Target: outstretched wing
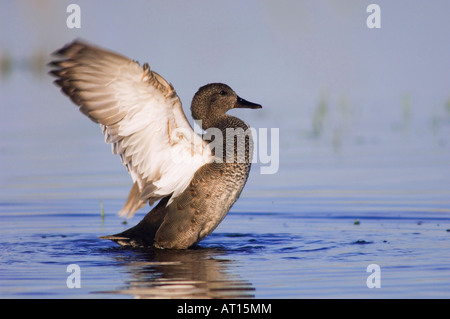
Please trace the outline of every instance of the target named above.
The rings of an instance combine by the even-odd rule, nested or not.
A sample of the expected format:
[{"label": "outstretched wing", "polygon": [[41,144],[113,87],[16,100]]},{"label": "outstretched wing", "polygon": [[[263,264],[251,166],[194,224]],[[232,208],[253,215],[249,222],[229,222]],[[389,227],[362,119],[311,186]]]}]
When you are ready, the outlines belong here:
[{"label": "outstretched wing", "polygon": [[168,204],[187,187],[195,172],[203,165],[212,161],[213,156],[207,144],[193,130],[186,118],[181,106],[180,100],[171,84],[158,74],[150,69],[148,63],[141,66],[136,62],[115,53],[98,48],[76,40],[54,53],[62,58],[49,64],[55,68],[50,72],[58,78],[55,82],[72,101],[80,107],[80,111],[102,127],[106,142],[112,144],[113,153],[118,154],[133,179],[134,184],[127,201],[120,214],[130,217],[149,200],[150,204],[159,199],[171,195],[171,199]]}]

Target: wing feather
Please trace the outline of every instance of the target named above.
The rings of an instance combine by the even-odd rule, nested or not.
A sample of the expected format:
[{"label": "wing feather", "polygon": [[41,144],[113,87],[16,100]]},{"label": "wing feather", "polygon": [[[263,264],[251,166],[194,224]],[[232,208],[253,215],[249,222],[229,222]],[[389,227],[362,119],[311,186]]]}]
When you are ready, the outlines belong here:
[{"label": "wing feather", "polygon": [[120,213],[130,217],[148,201],[151,204],[158,199],[171,195],[168,204],[187,187],[195,172],[203,165],[212,161],[213,156],[207,144],[193,130],[185,116],[179,98],[172,85],[157,73],[150,70],[148,63],[141,66],[136,62],[118,54],[76,40],[55,53],[63,59],[50,63],[54,68],[50,73],[57,77],[55,81],[79,108],[81,112],[100,125],[105,136],[105,142],[112,144],[112,152],[120,156],[122,162],[126,167],[134,182],[127,201]]}]

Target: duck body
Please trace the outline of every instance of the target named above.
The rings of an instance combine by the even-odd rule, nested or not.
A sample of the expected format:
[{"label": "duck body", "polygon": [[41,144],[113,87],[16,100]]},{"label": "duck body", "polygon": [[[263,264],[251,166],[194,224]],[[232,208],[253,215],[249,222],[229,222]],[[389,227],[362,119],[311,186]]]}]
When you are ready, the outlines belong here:
[{"label": "duck body", "polygon": [[[112,144],[113,153],[118,154],[134,181],[126,203],[119,214],[130,217],[147,202],[151,205],[159,199],[159,203],[135,226],[116,235],[100,237],[112,240],[122,246],[143,247],[153,247],[163,249],[186,249],[198,243],[207,236],[219,225],[239,196],[247,180],[251,165],[252,143],[251,129],[241,120],[225,113],[232,108],[261,108],[261,106],[242,99],[227,85],[220,83],[207,84],[199,89],[192,100],[191,110],[194,120],[200,120],[206,137],[211,131],[214,139],[209,142],[194,133],[182,110],[180,102],[172,86],[146,64],[142,68],[138,63],[120,55],[92,46],[80,41],[75,41],[55,53],[65,59],[49,64],[57,68],[50,72],[58,78],[55,82],[89,118],[100,125],[108,143]],[[178,161],[173,159],[179,155],[183,158],[197,159],[195,161]]]},{"label": "duck body", "polygon": [[[236,161],[231,163],[226,161],[226,151],[224,146],[222,161],[206,164],[196,171],[190,183],[183,193],[176,197],[170,205],[166,207],[169,197],[163,199],[135,226],[121,233],[103,238],[112,240],[123,246],[142,247],[152,246],[164,249],[186,249],[198,243],[212,232],[225,217],[238,198],[247,180],[251,166],[251,157],[252,145],[251,134],[246,124],[238,118],[229,116],[224,119],[217,127],[223,127],[224,141],[226,141],[227,128],[242,128],[242,131],[236,129],[236,141],[245,141],[245,162],[240,163]],[[247,136],[238,136],[243,132],[247,132]]]}]

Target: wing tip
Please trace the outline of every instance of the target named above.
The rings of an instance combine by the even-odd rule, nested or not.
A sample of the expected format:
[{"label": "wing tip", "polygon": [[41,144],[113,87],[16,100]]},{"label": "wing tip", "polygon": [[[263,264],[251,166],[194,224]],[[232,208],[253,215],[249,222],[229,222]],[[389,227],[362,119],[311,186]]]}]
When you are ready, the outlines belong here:
[{"label": "wing tip", "polygon": [[95,47],[92,45],[84,40],[79,38],[75,38],[74,40],[66,44],[62,47],[58,49],[51,53],[51,55],[58,56],[65,56],[72,55],[77,52],[78,52],[82,49],[88,47]]},{"label": "wing tip", "polygon": [[138,182],[135,182],[132,187],[130,191],[126,202],[123,207],[119,212],[118,214],[119,216],[127,218],[127,219],[132,218],[139,209],[145,206],[146,202],[147,201],[142,199],[142,193],[140,188]]}]

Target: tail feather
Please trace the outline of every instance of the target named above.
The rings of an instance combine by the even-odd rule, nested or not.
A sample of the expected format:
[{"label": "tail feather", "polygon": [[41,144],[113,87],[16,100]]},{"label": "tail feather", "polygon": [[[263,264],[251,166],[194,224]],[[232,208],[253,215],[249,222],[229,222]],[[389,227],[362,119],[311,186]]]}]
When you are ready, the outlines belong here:
[{"label": "tail feather", "polygon": [[166,206],[170,196],[167,196],[160,201],[137,225],[120,233],[112,235],[99,237],[102,239],[108,239],[113,241],[122,246],[135,247],[152,247],[154,244],[154,238],[164,219],[167,212],[167,208]]}]

